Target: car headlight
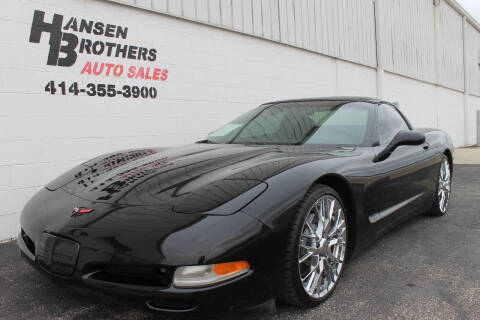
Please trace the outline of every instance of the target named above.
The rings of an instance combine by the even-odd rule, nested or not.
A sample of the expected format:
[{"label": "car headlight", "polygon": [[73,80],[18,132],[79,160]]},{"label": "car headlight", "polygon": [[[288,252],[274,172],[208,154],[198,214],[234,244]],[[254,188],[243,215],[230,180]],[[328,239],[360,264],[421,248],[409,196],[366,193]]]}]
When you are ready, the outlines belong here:
[{"label": "car headlight", "polygon": [[235,262],[232,262],[208,265],[190,266],[185,266],[179,267],[175,270],[173,280],[173,285],[178,288],[189,288],[202,287],[218,283],[237,277],[246,273],[250,270],[250,264],[246,261],[239,261]]}]

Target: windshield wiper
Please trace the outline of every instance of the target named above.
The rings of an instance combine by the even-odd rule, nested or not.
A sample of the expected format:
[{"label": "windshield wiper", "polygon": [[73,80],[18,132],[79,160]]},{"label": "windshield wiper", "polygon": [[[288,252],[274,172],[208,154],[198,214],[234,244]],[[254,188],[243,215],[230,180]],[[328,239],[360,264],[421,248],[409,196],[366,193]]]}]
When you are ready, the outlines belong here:
[{"label": "windshield wiper", "polygon": [[307,139],[308,140],[320,127],[318,126],[313,126],[301,140],[294,144],[297,145],[301,145],[305,143]]},{"label": "windshield wiper", "polygon": [[218,143],[208,139],[204,139],[204,140],[197,141],[196,143],[200,143],[211,144],[218,144]]}]

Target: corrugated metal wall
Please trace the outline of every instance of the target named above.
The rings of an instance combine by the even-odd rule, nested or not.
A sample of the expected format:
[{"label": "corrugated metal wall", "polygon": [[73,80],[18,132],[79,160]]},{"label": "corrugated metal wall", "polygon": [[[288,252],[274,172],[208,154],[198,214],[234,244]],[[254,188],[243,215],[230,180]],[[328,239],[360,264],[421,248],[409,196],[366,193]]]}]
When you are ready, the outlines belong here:
[{"label": "corrugated metal wall", "polygon": [[467,89],[471,94],[480,95],[480,33],[469,24],[467,24],[467,30],[466,34],[467,38],[467,63],[466,67],[467,75]]},{"label": "corrugated metal wall", "polygon": [[450,88],[456,89],[460,91],[464,91],[463,40],[463,21],[462,16],[446,3],[442,1],[435,11],[436,25],[436,57],[437,83]]},{"label": "corrugated metal wall", "polygon": [[376,67],[374,5],[372,0],[135,0],[111,0],[201,22],[276,41],[372,67]]},{"label": "corrugated metal wall", "polygon": [[[283,43],[371,67],[377,67],[374,0],[110,0],[212,25]],[[464,89],[463,42],[463,32],[462,17],[445,1],[441,1],[439,6],[435,7],[431,0],[377,0],[379,19],[380,40],[383,66],[386,71],[461,91]],[[469,24],[468,31],[468,83],[470,92],[480,96],[480,71],[478,67],[480,60],[480,33]]]},{"label": "corrugated metal wall", "polygon": [[385,70],[395,73],[430,82],[435,82],[435,51],[434,30],[434,12],[432,0],[381,0],[379,3],[379,8],[380,30],[382,59]]}]

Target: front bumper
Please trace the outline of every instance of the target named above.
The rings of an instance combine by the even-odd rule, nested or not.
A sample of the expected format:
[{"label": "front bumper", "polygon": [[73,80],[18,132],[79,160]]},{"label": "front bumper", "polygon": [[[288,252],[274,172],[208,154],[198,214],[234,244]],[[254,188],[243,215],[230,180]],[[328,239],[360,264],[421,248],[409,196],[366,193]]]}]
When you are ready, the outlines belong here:
[{"label": "front bumper", "polygon": [[99,263],[91,264],[85,263],[81,254],[66,254],[66,252],[56,252],[56,248],[65,249],[68,242],[71,248],[75,248],[75,241],[59,236],[46,233],[38,238],[44,239],[46,243],[40,243],[40,239],[36,244],[23,230],[18,237],[18,244],[22,257],[28,261],[33,267],[57,281],[67,285],[73,285],[89,295],[100,295],[121,296],[139,304],[144,304],[146,308],[154,312],[208,315],[236,310],[260,304],[272,299],[275,295],[274,287],[262,271],[253,269],[238,277],[212,286],[191,289],[177,288],[172,285],[172,275],[175,268],[170,266],[142,266],[146,269],[155,269],[162,273],[162,277],[152,278],[132,278],[132,275],[111,275]]},{"label": "front bumper", "polygon": [[[42,188],[26,205],[21,215],[21,232],[18,238],[18,244],[23,256],[34,266],[54,279],[83,288],[89,288],[96,292],[105,292],[111,295],[120,295],[144,302],[150,310],[180,313],[206,313],[211,314],[212,310],[225,311],[260,304],[275,297],[279,291],[285,231],[271,229],[243,212],[224,216],[173,213],[161,206],[117,206],[99,202],[95,203],[80,199],[61,190],[51,191]],[[248,261],[251,267],[248,273],[228,281],[207,287],[190,289],[177,288],[172,285],[173,272],[177,266],[205,265],[232,261]],[[92,213],[79,216],[72,215],[73,206],[95,209]]]}]

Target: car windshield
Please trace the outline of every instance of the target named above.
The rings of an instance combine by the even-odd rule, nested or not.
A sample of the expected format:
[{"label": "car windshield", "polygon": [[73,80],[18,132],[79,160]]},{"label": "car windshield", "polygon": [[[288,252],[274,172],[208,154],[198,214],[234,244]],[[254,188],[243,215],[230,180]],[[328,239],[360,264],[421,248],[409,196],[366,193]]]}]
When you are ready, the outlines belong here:
[{"label": "car windshield", "polygon": [[248,112],[209,134],[207,141],[212,143],[233,144],[283,144],[292,145],[313,144],[347,146],[361,146],[365,141],[368,129],[373,118],[373,105],[364,102],[328,101],[316,101],[285,102],[261,106]]}]

